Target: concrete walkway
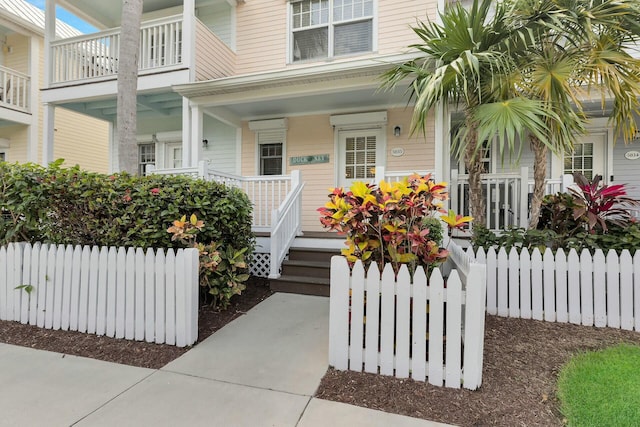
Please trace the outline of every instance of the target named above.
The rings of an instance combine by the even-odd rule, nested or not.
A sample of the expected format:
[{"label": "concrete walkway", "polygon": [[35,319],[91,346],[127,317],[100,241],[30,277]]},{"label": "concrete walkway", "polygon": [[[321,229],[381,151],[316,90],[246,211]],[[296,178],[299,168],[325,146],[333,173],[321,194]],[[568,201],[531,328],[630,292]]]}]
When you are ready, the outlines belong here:
[{"label": "concrete walkway", "polygon": [[0,344],[0,426],[228,426],[232,427],[279,426],[318,427],[322,426],[421,427],[446,426],[441,424],[318,399],[312,397],[327,368],[328,324],[329,302],[327,298],[284,294],[275,294],[201,343],[181,357],[159,370],[139,368],[9,345]]}]

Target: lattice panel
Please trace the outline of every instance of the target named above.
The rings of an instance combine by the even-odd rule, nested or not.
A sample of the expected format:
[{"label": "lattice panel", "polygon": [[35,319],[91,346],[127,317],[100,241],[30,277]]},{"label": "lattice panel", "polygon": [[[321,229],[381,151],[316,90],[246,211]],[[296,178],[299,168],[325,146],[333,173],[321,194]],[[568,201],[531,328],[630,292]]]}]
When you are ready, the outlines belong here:
[{"label": "lattice panel", "polygon": [[270,268],[270,253],[253,253],[253,260],[250,266],[250,274],[251,274],[257,277],[262,277],[266,278],[269,276]]}]

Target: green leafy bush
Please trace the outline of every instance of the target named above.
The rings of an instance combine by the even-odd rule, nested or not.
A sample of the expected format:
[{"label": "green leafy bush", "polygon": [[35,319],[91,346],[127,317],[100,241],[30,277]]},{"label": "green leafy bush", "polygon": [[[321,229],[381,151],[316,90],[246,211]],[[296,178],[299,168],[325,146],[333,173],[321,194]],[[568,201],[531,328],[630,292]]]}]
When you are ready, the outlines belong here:
[{"label": "green leafy bush", "polygon": [[40,241],[58,244],[83,244],[106,246],[159,247],[183,247],[179,241],[172,241],[166,229],[176,218],[193,213],[207,222],[199,234],[202,241],[217,242],[221,248],[248,248],[248,253],[252,252],[254,240],[251,230],[251,203],[242,191],[213,182],[207,182],[184,176],[167,176],[155,175],[140,177],[123,174],[107,175],[83,171],[76,167],[64,169],[59,160],[46,168],[31,164],[24,165],[0,163],[0,244],[15,241]]},{"label": "green leafy bush", "polygon": [[186,246],[195,248],[199,250],[199,283],[205,295],[205,301],[209,300],[212,306],[226,308],[234,295],[239,295],[246,287],[245,282],[249,279],[248,266],[245,257],[248,247],[236,248],[229,246],[221,249],[215,241],[205,244],[197,241],[198,236],[204,228],[204,222],[192,214],[188,221],[185,215],[179,220],[174,221],[173,226],[167,229],[173,241],[179,241]]}]

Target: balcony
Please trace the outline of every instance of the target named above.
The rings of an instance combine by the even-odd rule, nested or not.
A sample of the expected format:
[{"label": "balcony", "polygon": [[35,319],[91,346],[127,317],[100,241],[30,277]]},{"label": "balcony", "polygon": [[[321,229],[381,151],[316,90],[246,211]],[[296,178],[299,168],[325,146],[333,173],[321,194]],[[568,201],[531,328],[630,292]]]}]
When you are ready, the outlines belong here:
[{"label": "balcony", "polygon": [[[143,22],[141,26],[139,54],[139,75],[195,67],[197,80],[202,80],[230,75],[233,71],[235,64],[235,54],[205,25],[197,19],[193,35],[196,39],[196,52],[193,59],[187,57],[187,30],[184,26],[183,14]],[[100,32],[51,42],[51,86],[60,86],[73,83],[114,79],[118,71],[120,41],[120,27]]]},{"label": "balcony", "polygon": [[30,112],[29,97],[30,99],[30,76],[9,68],[0,66],[0,107],[4,107],[26,113]]}]

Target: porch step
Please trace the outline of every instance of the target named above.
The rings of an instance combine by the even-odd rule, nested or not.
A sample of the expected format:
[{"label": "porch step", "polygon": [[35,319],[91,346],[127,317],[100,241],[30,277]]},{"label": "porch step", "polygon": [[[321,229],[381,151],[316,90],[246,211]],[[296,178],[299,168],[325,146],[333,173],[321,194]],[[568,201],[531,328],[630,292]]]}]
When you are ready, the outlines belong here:
[{"label": "porch step", "polygon": [[291,248],[289,254],[289,259],[283,261],[281,278],[270,280],[270,286],[273,291],[280,292],[322,296],[329,296],[330,280],[330,261],[332,256],[341,254],[338,250],[333,249],[313,248]]}]

